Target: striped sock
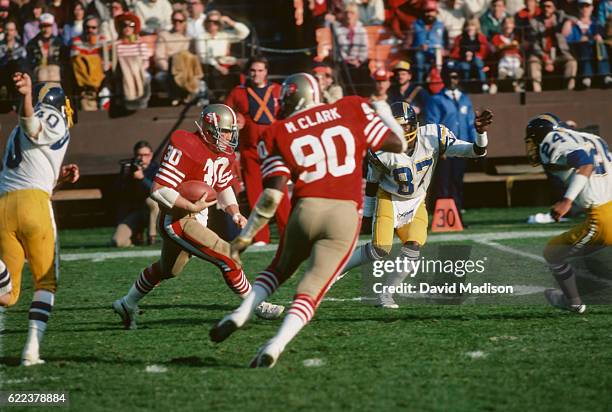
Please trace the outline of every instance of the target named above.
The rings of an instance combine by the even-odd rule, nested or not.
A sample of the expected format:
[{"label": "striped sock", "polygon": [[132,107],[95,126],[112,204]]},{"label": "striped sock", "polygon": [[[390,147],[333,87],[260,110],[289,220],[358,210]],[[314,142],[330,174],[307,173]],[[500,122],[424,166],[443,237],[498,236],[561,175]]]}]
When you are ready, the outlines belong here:
[{"label": "striped sock", "polygon": [[576,277],[573,268],[567,262],[562,264],[550,264],[549,266],[555,279],[556,280],[568,301],[572,305],[578,305],[582,304],[576,283]]},{"label": "striped sock", "polygon": [[313,317],[315,310],[315,305],[314,301],[309,295],[303,294],[296,294],[291,307],[284,319],[282,324],[277,334],[269,341],[269,345],[278,347],[281,352],[283,351],[286,346]]},{"label": "striped sock", "polygon": [[39,355],[39,348],[42,341],[53,306],[54,302],[54,293],[46,290],[36,290],[29,311],[29,322],[28,335],[24,349],[23,358],[37,359]]},{"label": "striped sock", "polygon": [[[241,270],[229,272],[228,275],[224,273],[224,277],[228,286],[232,289],[233,292],[239,295],[243,299],[251,292],[252,288],[250,283],[246,277],[244,271],[240,269]],[[229,273],[231,273],[234,272],[234,276],[230,276]]]},{"label": "striped sock", "polygon": [[255,281],[254,286],[258,286],[266,291],[267,295],[270,296],[275,292],[279,285],[278,279],[276,275],[270,271],[262,271],[258,276]]},{"label": "striped sock", "polygon": [[12,290],[12,284],[10,276],[8,269],[4,263],[0,259],[0,295],[9,294]]},{"label": "striped sock", "polygon": [[160,269],[159,262],[155,262],[144,270],[141,273],[130,289],[127,295],[125,296],[125,300],[129,307],[135,307],[139,301],[155,287],[160,283]]}]

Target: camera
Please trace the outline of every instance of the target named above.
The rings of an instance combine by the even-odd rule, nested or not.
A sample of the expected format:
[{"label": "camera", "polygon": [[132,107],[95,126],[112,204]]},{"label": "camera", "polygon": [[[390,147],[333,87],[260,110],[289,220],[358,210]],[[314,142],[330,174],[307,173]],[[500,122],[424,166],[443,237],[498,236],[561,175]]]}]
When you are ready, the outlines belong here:
[{"label": "camera", "polygon": [[119,163],[121,167],[121,174],[128,172],[131,174],[135,173],[139,168],[144,168],[144,164],[142,160],[137,158],[130,158],[132,159],[128,159],[120,160]]}]

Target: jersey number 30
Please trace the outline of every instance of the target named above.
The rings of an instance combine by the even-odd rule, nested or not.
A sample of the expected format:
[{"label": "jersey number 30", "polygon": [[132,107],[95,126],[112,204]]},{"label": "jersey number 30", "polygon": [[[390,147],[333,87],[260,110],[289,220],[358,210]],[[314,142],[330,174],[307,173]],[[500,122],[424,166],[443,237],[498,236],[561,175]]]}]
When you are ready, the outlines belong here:
[{"label": "jersey number 30", "polygon": [[[356,166],[355,155],[355,141],[354,137],[349,129],[343,126],[338,125],[325,130],[320,137],[310,135],[306,135],[296,139],[292,143],[290,148],[294,158],[299,166],[306,168],[314,168],[301,173],[299,178],[306,183],[310,183],[321,179],[328,174],[337,177],[347,175],[353,172]],[[343,143],[344,149],[344,158],[340,163],[338,147],[338,143]]]}]

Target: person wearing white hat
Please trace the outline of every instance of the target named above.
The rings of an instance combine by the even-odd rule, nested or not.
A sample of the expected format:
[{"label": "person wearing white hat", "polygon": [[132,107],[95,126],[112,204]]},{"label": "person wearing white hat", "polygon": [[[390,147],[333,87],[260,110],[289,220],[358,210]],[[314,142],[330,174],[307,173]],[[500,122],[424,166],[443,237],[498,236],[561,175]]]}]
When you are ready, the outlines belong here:
[{"label": "person wearing white hat", "polygon": [[61,82],[61,58],[63,50],[63,40],[58,36],[54,35],[53,30],[55,19],[53,15],[49,13],[43,13],[39,19],[40,32],[31,40],[27,43],[26,48],[30,66],[33,70],[34,74],[34,80],[38,82],[48,81]]}]

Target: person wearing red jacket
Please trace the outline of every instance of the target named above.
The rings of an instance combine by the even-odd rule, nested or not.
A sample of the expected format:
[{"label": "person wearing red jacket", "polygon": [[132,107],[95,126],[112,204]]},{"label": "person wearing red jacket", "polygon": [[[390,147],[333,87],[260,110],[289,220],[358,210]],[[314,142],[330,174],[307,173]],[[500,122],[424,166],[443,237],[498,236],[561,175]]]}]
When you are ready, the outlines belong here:
[{"label": "person wearing red jacket", "polygon": [[470,19],[465,23],[462,35],[456,37],[450,54],[451,59],[455,59],[463,74],[464,82],[469,82],[472,78],[476,77],[481,84],[483,92],[489,92],[489,86],[486,81],[486,77],[484,60],[488,51],[488,43],[486,38],[480,31],[480,25],[478,19]]},{"label": "person wearing red jacket", "polygon": [[517,80],[521,79],[523,75],[522,60],[520,45],[518,36],[515,32],[515,21],[514,17],[506,17],[502,23],[502,32],[493,37],[492,42],[498,61],[498,79],[504,79],[509,78],[513,80],[513,86],[515,91],[520,91],[521,88]]},{"label": "person wearing red jacket", "polygon": [[[238,115],[240,129],[239,147],[241,168],[249,205],[252,210],[263,189],[259,158],[257,149],[258,143],[263,133],[276,119],[279,107],[280,85],[268,81],[269,62],[264,56],[254,56],[248,63],[249,76],[245,84],[238,85],[231,91],[224,103],[235,110]],[[283,200],[276,212],[276,222],[281,238],[287,223],[290,210],[289,196],[286,192]],[[270,229],[266,226],[254,238],[255,243],[261,245],[270,243]]]}]

